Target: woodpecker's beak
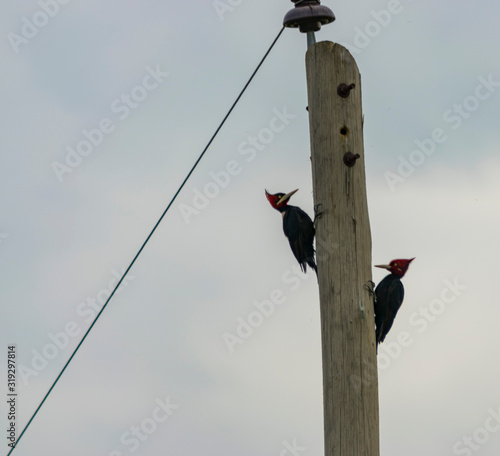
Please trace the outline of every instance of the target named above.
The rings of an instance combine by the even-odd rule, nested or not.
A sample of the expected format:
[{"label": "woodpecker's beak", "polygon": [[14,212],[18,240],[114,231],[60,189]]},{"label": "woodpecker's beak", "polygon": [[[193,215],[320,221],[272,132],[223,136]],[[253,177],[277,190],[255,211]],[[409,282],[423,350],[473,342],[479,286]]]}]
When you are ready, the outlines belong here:
[{"label": "woodpecker's beak", "polygon": [[391,269],[391,266],[389,265],[376,265],[373,267],[382,268],[389,270]]},{"label": "woodpecker's beak", "polygon": [[295,190],[290,192],[284,195],[277,203],[277,205],[279,205],[288,200],[292,195],[298,191],[298,189]]}]

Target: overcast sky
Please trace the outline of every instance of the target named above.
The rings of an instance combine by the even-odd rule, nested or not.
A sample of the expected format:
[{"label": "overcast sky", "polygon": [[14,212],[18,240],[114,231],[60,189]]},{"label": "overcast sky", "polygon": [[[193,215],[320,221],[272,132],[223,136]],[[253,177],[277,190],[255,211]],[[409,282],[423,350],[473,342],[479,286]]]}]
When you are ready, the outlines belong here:
[{"label": "overcast sky", "polygon": [[[305,70],[306,37],[295,30],[286,30],[171,209],[20,442],[13,455],[76,456],[98,455],[315,456],[323,454],[322,376],[318,289],[315,278],[300,272],[282,232],[280,215],[269,206],[263,193],[300,189],[291,200],[312,215],[312,192]],[[126,268],[281,27],[283,17],[293,4],[288,1],[208,0],[204,2],[28,0],[3,4],[1,17],[0,64],[0,128],[2,140],[0,244],[2,373],[5,406],[8,346],[16,344],[17,378],[17,431],[18,435],[86,331],[120,274]],[[374,264],[416,256],[404,280],[406,299],[379,355],[380,435],[383,456],[458,455],[498,455],[500,450],[498,250],[500,187],[500,121],[499,2],[364,0],[357,2],[326,2],[338,19],[317,33],[317,40],[330,40],[346,46],[356,59],[362,76],[366,170]],[[2,407],[2,429],[8,429],[7,409]],[[385,271],[373,269],[373,280],[379,283]],[[2,450],[7,453],[7,432],[2,432]]]}]

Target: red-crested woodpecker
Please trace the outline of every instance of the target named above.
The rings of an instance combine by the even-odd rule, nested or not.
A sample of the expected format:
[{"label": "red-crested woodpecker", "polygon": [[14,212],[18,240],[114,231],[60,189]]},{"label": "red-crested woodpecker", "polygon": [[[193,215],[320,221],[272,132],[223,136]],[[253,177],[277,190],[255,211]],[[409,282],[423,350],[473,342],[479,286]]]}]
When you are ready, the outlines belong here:
[{"label": "red-crested woodpecker", "polygon": [[397,313],[403,301],[404,295],[404,288],[401,279],[407,271],[410,263],[416,258],[410,259],[397,259],[392,261],[387,265],[376,265],[375,267],[387,269],[390,273],[378,285],[375,290],[375,302],[374,306],[376,331],[376,345],[382,343],[391,328]]},{"label": "red-crested woodpecker", "polygon": [[283,220],[283,230],[285,235],[288,239],[292,252],[299,263],[303,272],[307,272],[307,264],[317,273],[317,268],[314,257],[315,252],[313,244],[315,232],[314,224],[310,217],[299,207],[288,205],[289,199],[298,189],[286,194],[283,193],[271,194],[265,191],[266,196],[271,206],[282,214]]}]

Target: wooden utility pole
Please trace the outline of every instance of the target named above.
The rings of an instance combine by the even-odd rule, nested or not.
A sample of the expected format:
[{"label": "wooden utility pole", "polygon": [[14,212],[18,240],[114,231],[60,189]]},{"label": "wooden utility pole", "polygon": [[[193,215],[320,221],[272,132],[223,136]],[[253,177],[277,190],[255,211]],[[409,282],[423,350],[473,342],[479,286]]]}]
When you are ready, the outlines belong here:
[{"label": "wooden utility pole", "polygon": [[319,282],[322,342],[324,410],[325,456],[379,456],[378,386],[373,299],[368,287],[371,280],[371,241],[366,190],[363,139],[363,124],[360,75],[355,61],[346,48],[331,42],[315,43],[314,32],[335,19],[332,11],[317,0],[291,0],[296,7],[285,15],[284,26],[297,28],[307,34],[308,47],[306,62],[314,199],[315,205],[322,214],[316,226],[316,246]]},{"label": "wooden utility pole", "polygon": [[320,296],[323,366],[325,456],[379,456],[378,390],[373,303],[372,297],[366,286],[371,279],[371,239],[367,203],[363,143],[363,126],[360,75],[354,59],[344,47],[330,42],[321,42],[310,46],[306,56],[306,62],[314,195],[315,203],[323,213],[317,224],[316,241]]}]

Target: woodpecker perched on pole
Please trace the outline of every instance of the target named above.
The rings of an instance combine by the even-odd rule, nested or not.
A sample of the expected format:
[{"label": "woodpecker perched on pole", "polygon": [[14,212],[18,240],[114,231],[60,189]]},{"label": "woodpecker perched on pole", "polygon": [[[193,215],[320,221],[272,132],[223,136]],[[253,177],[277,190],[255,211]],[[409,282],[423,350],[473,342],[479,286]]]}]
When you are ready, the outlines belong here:
[{"label": "woodpecker perched on pole", "polygon": [[375,290],[375,301],[374,306],[376,330],[376,341],[377,345],[383,342],[391,327],[398,311],[403,301],[404,295],[404,288],[400,279],[404,276],[410,264],[415,258],[410,259],[398,259],[391,261],[389,265],[376,265],[375,267],[387,269],[390,273],[378,285]]},{"label": "woodpecker perched on pole", "polygon": [[317,273],[317,268],[314,257],[315,252],[313,244],[315,230],[313,222],[309,216],[299,207],[288,205],[289,199],[298,189],[286,194],[283,193],[271,194],[265,191],[266,196],[271,206],[282,214],[283,220],[283,230],[285,235],[288,239],[292,252],[299,263],[302,270],[305,274],[308,264]]}]

